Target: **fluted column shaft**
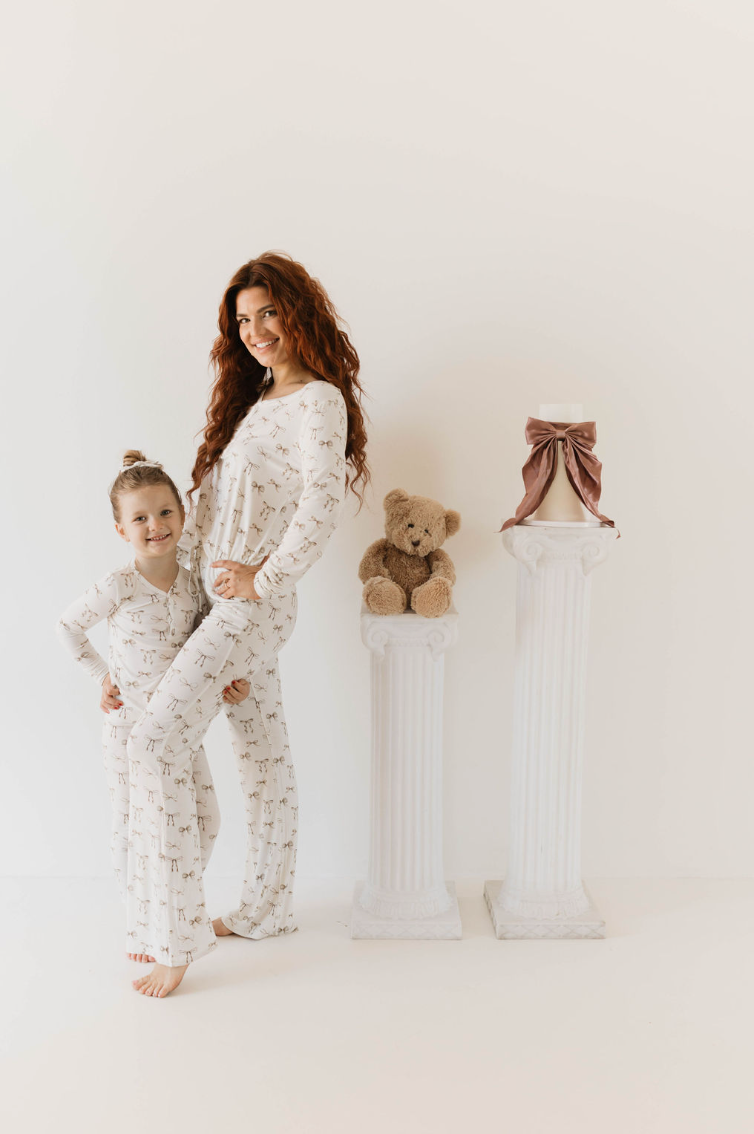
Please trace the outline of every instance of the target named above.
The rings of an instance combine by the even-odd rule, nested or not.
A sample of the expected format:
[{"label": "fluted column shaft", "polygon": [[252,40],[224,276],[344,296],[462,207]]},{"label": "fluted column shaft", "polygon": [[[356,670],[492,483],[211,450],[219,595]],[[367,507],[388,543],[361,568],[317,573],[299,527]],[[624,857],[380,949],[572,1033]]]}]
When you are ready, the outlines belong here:
[{"label": "fluted column shaft", "polygon": [[503,533],[504,546],[518,560],[518,569],[513,747],[509,869],[497,901],[501,910],[531,918],[572,917],[583,913],[591,905],[581,882],[581,813],[586,664],[591,570],[605,559],[616,531],[598,524],[521,524]]},{"label": "fluted column shaft", "polygon": [[367,611],[362,614],[362,639],[371,652],[372,718],[372,746],[369,869],[359,903],[365,910],[382,917],[414,919],[439,914],[451,907],[451,898],[444,880],[442,854],[442,735],[444,650],[456,639],[458,614],[454,611],[434,620],[411,613],[394,616],[376,616]]}]

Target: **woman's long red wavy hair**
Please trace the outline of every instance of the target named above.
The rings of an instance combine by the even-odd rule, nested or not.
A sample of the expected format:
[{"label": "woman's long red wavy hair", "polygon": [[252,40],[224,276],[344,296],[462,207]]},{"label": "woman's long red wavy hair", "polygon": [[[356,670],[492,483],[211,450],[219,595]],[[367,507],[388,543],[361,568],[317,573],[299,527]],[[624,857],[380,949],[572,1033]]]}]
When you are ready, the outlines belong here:
[{"label": "woman's long red wavy hair", "polygon": [[241,267],[232,278],[219,305],[218,334],[209,357],[216,375],[207,412],[207,422],[192,471],[191,496],[214,465],[232,437],[239,422],[260,396],[266,371],[242,343],[236,318],[236,297],[239,291],[258,286],[267,288],[288,341],[290,355],[303,369],[337,387],[343,395],[347,410],[346,483],[363,505],[363,492],[371,478],[365,454],[367,440],[361,403],[363,392],[358,380],[359,358],[347,334],[341,327],[338,315],[321,283],[309,275],[305,268],[285,253],[266,252]]}]

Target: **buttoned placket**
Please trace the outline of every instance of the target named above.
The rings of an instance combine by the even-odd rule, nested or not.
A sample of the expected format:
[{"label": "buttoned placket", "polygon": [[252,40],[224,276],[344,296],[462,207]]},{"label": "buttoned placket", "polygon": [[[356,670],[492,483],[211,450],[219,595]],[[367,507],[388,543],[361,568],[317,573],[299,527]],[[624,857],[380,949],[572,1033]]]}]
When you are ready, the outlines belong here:
[{"label": "buttoned placket", "polygon": [[166,594],[166,611],[170,638],[174,638],[176,634],[175,620],[173,616],[173,606],[177,601],[175,593],[176,589],[176,583],[174,583]]},{"label": "buttoned placket", "polygon": [[[176,620],[173,613],[174,609],[178,604],[178,593],[177,589],[180,576],[180,572],[176,579],[167,592],[162,591],[157,587],[152,584],[135,568],[143,584],[149,587],[152,591],[160,594],[164,602],[164,607],[167,626],[167,640],[174,639],[176,635]],[[171,642],[174,647],[178,644]]]}]

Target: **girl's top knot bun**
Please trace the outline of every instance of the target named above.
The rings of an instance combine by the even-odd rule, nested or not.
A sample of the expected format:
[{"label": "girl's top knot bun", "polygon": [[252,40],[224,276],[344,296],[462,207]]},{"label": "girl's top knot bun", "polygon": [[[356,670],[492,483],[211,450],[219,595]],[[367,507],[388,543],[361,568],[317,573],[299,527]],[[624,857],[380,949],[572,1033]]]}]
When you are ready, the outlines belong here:
[{"label": "girl's top knot bun", "polygon": [[109,489],[109,496],[116,524],[120,524],[120,513],[119,498],[121,494],[152,486],[166,485],[173,493],[179,509],[183,509],[181,496],[177,488],[160,463],[149,460],[140,450],[127,450],[123,455],[121,468]]},{"label": "girl's top knot bun", "polygon": [[161,469],[163,467],[160,463],[151,461],[139,450],[129,450],[124,453],[122,464],[123,468],[127,468],[138,462],[147,463]]}]

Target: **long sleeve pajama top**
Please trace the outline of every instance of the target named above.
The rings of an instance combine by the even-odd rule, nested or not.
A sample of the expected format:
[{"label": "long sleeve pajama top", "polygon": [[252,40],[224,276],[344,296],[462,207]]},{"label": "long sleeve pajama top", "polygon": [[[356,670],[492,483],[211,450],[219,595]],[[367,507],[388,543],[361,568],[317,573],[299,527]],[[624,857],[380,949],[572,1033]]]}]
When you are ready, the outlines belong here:
[{"label": "long sleeve pajama top", "polygon": [[255,590],[264,599],[289,592],[320,555],[336,526],[345,495],[347,416],[344,398],[338,388],[323,380],[311,380],[296,392],[252,405],[219,459],[199,488],[196,506],[186,524],[180,547],[188,553],[193,581],[199,575],[211,603],[218,598],[212,587],[221,570],[211,568],[212,561],[224,559],[255,566],[269,554],[269,558],[255,577]]},{"label": "long sleeve pajama top", "polygon": [[[165,592],[149,583],[132,563],[107,575],[95,583],[65,610],[56,627],[58,638],[99,686],[108,672],[120,690],[122,700],[127,708],[144,712],[152,693],[203,616],[203,603],[195,588],[190,587],[189,573],[182,566],[169,592]],[[89,640],[86,632],[106,618],[109,631],[109,662],[105,661]]]}]

